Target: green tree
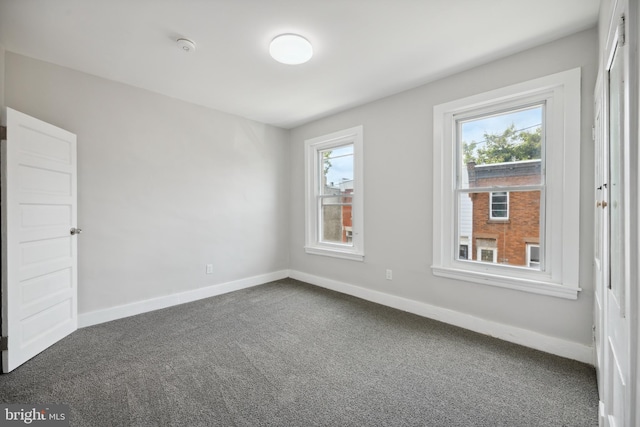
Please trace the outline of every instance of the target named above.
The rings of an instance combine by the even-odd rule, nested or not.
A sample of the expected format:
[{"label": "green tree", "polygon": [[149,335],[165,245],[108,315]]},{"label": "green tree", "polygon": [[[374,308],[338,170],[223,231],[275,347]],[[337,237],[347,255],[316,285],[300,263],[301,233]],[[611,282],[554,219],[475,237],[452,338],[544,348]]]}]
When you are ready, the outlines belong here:
[{"label": "green tree", "polygon": [[469,143],[463,141],[463,154],[465,163],[474,162],[477,164],[488,164],[528,160],[541,159],[541,128],[539,127],[532,131],[519,131],[515,129],[515,125],[513,124],[500,134],[496,134],[484,133],[484,144],[473,141]]},{"label": "green tree", "polygon": [[332,165],[330,159],[330,157],[332,152],[330,149],[329,151],[325,151],[322,153],[323,157],[323,170],[324,176],[326,176],[328,172]]}]

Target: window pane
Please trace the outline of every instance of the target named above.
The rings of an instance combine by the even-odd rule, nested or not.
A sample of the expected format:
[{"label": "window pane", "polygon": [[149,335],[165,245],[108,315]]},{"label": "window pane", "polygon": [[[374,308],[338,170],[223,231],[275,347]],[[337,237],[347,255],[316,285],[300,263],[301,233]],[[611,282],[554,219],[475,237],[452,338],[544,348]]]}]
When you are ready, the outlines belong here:
[{"label": "window pane", "polygon": [[321,208],[321,236],[323,242],[340,243],[350,244],[352,236],[352,206],[349,204],[323,204]]},{"label": "window pane", "polygon": [[494,251],[491,249],[481,249],[480,254],[481,252],[481,258],[480,260],[484,262],[493,262]]},{"label": "window pane", "polygon": [[541,264],[540,261],[540,250],[539,245],[535,244],[528,244],[527,247],[529,264],[528,262],[528,267],[535,269],[540,269]]},{"label": "window pane", "polygon": [[530,261],[539,263],[540,261],[539,246],[532,246],[534,245],[530,246]]},{"label": "window pane", "polygon": [[458,153],[459,162],[458,187],[464,189],[478,187],[507,186],[541,184],[541,163],[544,139],[543,118],[543,104],[538,106],[485,116],[478,118],[458,121],[459,142]]},{"label": "window pane", "polygon": [[468,259],[468,245],[460,245],[459,248],[459,258],[462,259]]},{"label": "window pane", "polygon": [[508,219],[508,192],[491,192],[491,204],[490,219]]},{"label": "window pane", "polygon": [[354,163],[353,158],[353,145],[350,144],[345,146],[339,147],[329,150],[320,151],[321,171],[321,194],[341,194],[353,192]]},{"label": "window pane", "polygon": [[[538,244],[541,234],[540,208],[541,204],[541,191],[530,191],[493,192],[459,192],[457,207],[457,241],[455,247],[462,248],[462,245],[468,245],[469,249],[466,258],[459,249],[457,260],[494,262],[514,266],[530,266],[539,268],[541,250]],[[508,211],[508,217],[497,219],[490,216],[491,210],[498,215]],[[531,245],[528,251],[527,242],[536,242],[536,246]],[[536,259],[529,258],[530,254]],[[535,267],[532,262],[538,263]],[[508,209],[503,205],[508,204]]]},{"label": "window pane", "polygon": [[352,213],[354,165],[354,147],[352,143],[327,150],[320,151],[321,171],[321,191],[320,204],[320,214],[321,242],[350,244],[352,240]]}]

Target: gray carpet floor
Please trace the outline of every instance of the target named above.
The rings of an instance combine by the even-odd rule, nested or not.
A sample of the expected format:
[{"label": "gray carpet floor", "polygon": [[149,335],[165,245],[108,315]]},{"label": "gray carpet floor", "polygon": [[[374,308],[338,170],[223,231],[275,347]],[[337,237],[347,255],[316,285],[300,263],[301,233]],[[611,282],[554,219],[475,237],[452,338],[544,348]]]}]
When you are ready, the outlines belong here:
[{"label": "gray carpet floor", "polygon": [[11,373],[0,376],[0,403],[64,403],[70,406],[73,426],[507,426],[597,426],[598,395],[593,367],[292,280],[287,279],[233,293],[81,329]]}]

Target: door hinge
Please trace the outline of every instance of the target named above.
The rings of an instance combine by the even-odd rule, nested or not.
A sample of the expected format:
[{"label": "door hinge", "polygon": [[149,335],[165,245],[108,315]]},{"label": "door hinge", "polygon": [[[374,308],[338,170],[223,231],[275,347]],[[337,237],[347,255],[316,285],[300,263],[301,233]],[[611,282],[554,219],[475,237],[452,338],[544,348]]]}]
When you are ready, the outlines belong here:
[{"label": "door hinge", "polygon": [[1,337],[0,338],[0,351],[7,351],[8,349],[8,337],[4,336],[3,336]]},{"label": "door hinge", "polygon": [[595,127],[592,127],[591,132],[592,136],[592,140],[594,141],[596,140]]},{"label": "door hinge", "polygon": [[6,140],[7,138],[7,127],[4,126],[0,126],[0,140]]}]

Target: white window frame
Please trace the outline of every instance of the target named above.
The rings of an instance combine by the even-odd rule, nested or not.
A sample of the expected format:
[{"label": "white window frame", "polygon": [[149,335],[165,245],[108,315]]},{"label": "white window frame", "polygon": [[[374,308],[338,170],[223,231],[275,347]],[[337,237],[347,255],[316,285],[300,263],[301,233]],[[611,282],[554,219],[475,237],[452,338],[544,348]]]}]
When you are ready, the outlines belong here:
[{"label": "white window frame", "polygon": [[481,254],[483,250],[488,250],[492,251],[492,256],[493,258],[492,263],[497,263],[497,248],[482,246],[478,246],[477,249],[476,257],[477,261],[483,262],[485,263],[488,261],[482,261]]},{"label": "white window frame", "polygon": [[[305,209],[305,225],[306,229],[305,248],[306,253],[360,261],[364,261],[364,244],[363,227],[364,223],[363,200],[363,126],[357,126],[351,128],[314,138],[305,141],[305,163],[306,169],[305,196],[306,200]],[[321,239],[320,209],[321,173],[320,169],[321,165],[320,156],[322,151],[346,145],[353,144],[354,171],[354,177],[352,203],[352,215],[351,242],[326,242]]]},{"label": "white window frame", "polygon": [[[432,271],[433,275],[569,299],[576,299],[579,291],[579,253],[580,153],[580,68],[566,71],[435,106],[434,111],[433,196],[433,258]],[[544,223],[541,232],[543,270],[539,271],[524,267],[457,260],[458,243],[455,239],[457,218],[455,197],[457,150],[456,122],[459,117],[486,114],[495,111],[502,111],[541,101],[545,102],[545,125],[546,139],[544,167],[545,193],[541,203],[541,219]]]},{"label": "white window frame", "polygon": [[[490,192],[489,209],[489,219],[493,221],[505,221],[509,220],[509,199],[510,201],[509,194],[511,192],[504,190],[506,191],[502,191]],[[504,217],[498,217],[493,215],[493,198],[495,193],[506,193],[506,216]]]}]

